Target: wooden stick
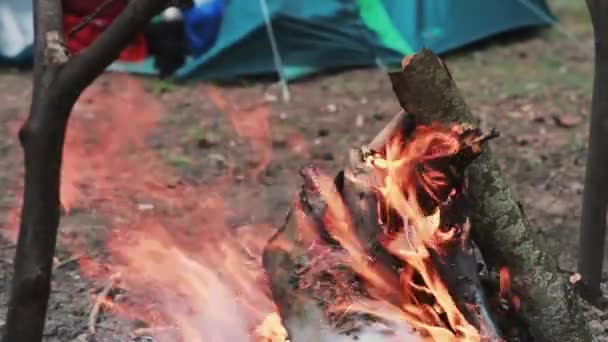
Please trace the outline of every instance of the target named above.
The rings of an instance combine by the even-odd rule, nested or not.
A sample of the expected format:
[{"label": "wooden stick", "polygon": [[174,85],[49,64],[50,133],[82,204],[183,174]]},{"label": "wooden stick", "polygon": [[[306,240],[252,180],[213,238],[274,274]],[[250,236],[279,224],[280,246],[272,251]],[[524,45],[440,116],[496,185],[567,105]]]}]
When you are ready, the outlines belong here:
[{"label": "wooden stick", "polygon": [[103,306],[107,297],[109,293],[115,285],[119,275],[112,275],[108,281],[100,292],[96,297],[89,315],[88,324],[89,334],[96,334],[96,326],[97,318],[102,306]]},{"label": "wooden stick", "polygon": [[89,45],[78,53],[70,56],[67,50],[63,32],[63,13],[61,0],[34,0],[34,52],[33,93],[29,116],[19,132],[19,139],[24,151],[25,171],[24,192],[19,235],[15,255],[14,270],[6,322],[6,333],[2,338],[2,342],[41,342],[51,287],[53,263],[60,213],[60,182],[63,147],[69,117],[75,103],[82,92],[118,57],[120,53],[149,23],[150,19],[163,10],[170,0],[131,0],[110,26]]},{"label": "wooden stick", "polygon": [[[559,273],[556,264],[533,232],[519,204],[513,195],[497,163],[493,158],[490,148],[486,147],[484,152],[468,169],[468,191],[472,202],[471,217],[473,237],[489,266],[508,266],[515,281],[515,290],[522,294],[522,316],[538,341],[591,341],[591,337],[581,312],[578,298],[564,276]],[[447,68],[438,56],[427,49],[412,56],[404,62],[402,71],[389,74],[393,87],[401,105],[405,111],[416,116],[416,122],[421,123],[439,122],[444,123],[476,123],[461,95]]]},{"label": "wooden stick", "polygon": [[608,46],[606,42],[608,31],[608,2],[599,0],[587,0],[593,24],[595,37],[595,66],[594,87],[592,101],[589,143],[587,158],[585,181],[579,240],[580,238],[578,268],[582,278],[580,289],[583,296],[597,304],[602,297],[600,288],[604,253],[607,220],[606,215],[608,207],[608,155],[605,149],[608,144],[608,99],[605,94],[608,89]]}]

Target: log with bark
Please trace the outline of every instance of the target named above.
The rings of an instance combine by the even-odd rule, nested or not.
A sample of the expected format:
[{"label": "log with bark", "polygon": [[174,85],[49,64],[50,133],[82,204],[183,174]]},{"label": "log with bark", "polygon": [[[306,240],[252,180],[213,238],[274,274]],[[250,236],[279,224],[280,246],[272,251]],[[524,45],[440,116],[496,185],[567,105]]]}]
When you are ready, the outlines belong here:
[{"label": "log with bark", "polygon": [[[364,156],[372,151],[378,151],[397,133],[406,137],[419,127],[438,122],[448,127],[469,127],[475,123],[444,63],[430,51],[425,50],[404,60],[403,70],[390,75],[398,99],[404,110],[367,146],[352,151],[345,168],[333,181],[332,194],[321,196],[319,188],[324,178],[315,168],[305,168],[302,172],[304,186],[284,225],[268,244],[264,254],[264,265],[267,271],[274,299],[292,341],[331,341],[338,333],[356,340],[361,328],[376,326],[383,318],[365,315],[348,315],[348,310],[335,315],[327,314],[327,308],[343,300],[341,293],[362,297],[373,296],[352,269],[344,268],[341,252],[345,244],[354,244],[347,239],[336,238],[327,227],[327,212],[346,212],[360,244],[359,249],[366,259],[363,267],[385,279],[393,282],[404,262],[378,243],[378,232],[387,227],[379,227],[378,194],[370,188],[372,172]],[[465,228],[470,217],[473,239],[479,247],[487,265],[494,270],[506,265],[512,272],[515,290],[521,297],[522,306],[516,317],[522,323],[516,327],[518,339],[530,332],[536,341],[592,341],[578,307],[578,300],[564,277],[558,273],[556,265],[534,236],[517,201],[513,198],[489,149],[481,149],[481,144],[494,135],[484,136],[477,130],[465,130],[461,134],[459,153],[439,162],[451,181],[450,186],[425,199],[423,190],[420,197],[423,207],[431,211],[433,207],[441,207],[441,226],[457,225]],[[432,254],[432,262],[466,320],[486,337],[493,339],[503,338],[513,326],[503,327],[504,319],[495,320],[497,311],[489,301],[480,280],[471,240],[463,235],[461,248],[451,248],[441,257]],[[386,289],[382,296],[389,302],[400,302],[399,294]],[[464,188],[457,192],[462,198],[448,200],[453,190],[467,183],[466,199]],[[315,271],[327,277],[307,277]],[[466,178],[462,171],[470,163]],[[358,259],[351,255],[350,266]]]},{"label": "log with bark", "polygon": [[[533,231],[519,203],[514,197],[489,147],[485,151],[468,169],[468,192],[471,199],[471,218],[473,238],[479,247],[488,265],[508,267],[513,274],[515,290],[521,293],[522,308],[521,317],[528,323],[536,340],[543,341],[591,341],[590,333],[582,315],[578,298],[564,275],[559,272],[555,261],[547,252],[545,248]],[[473,124],[477,122],[464,101],[445,63],[428,49],[405,60],[402,71],[390,75],[394,90],[401,105],[408,113],[415,115],[420,122],[460,122]]]}]

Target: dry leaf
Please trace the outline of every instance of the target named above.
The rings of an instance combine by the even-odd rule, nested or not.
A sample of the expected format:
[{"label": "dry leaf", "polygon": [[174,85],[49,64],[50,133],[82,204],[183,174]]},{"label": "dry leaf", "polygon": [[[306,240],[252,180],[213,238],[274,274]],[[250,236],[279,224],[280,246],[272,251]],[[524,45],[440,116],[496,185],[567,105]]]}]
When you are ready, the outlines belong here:
[{"label": "dry leaf", "polygon": [[566,128],[569,128],[574,127],[578,125],[582,122],[582,120],[581,116],[569,114],[565,114],[563,115],[558,115],[554,116],[555,123],[559,126]]}]

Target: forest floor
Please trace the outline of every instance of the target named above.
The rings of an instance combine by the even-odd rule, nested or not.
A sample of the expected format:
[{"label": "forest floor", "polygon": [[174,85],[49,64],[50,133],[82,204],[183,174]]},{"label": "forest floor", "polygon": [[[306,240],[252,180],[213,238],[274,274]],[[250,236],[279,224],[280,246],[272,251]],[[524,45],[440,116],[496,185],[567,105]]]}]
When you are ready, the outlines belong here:
[{"label": "forest floor", "polygon": [[[264,224],[273,227],[282,225],[298,186],[298,168],[312,162],[332,174],[339,170],[349,147],[361,145],[375,135],[399,109],[386,75],[376,69],[343,71],[314,77],[291,84],[292,102],[283,104],[276,84],[252,83],[220,88],[200,84],[176,85],[149,79],[136,79],[121,75],[104,75],[83,97],[75,111],[68,133],[63,191],[66,212],[61,221],[57,261],[44,341],[130,341],[129,333],[142,322],[124,319],[103,310],[98,317],[95,334],[89,333],[88,323],[91,306],[107,279],[90,269],[95,260],[108,258],[108,241],[121,227],[138,226],[143,221],[162,221],[164,225],[196,227],[214,224],[218,217],[229,227]],[[445,56],[454,78],[484,129],[497,128],[502,136],[493,143],[494,151],[534,228],[566,273],[575,271],[593,66],[593,35],[584,1],[550,0],[551,7],[561,21],[552,28],[494,38]],[[0,228],[6,232],[14,229],[23,173],[16,129],[27,113],[31,82],[29,72],[1,69],[0,74],[0,190]],[[15,246],[9,238],[0,238],[0,328],[5,316]],[[587,311],[595,334],[607,341],[608,311],[591,308]],[[223,213],[196,212],[209,194],[221,194],[221,204],[213,203],[212,209],[226,208]]]}]

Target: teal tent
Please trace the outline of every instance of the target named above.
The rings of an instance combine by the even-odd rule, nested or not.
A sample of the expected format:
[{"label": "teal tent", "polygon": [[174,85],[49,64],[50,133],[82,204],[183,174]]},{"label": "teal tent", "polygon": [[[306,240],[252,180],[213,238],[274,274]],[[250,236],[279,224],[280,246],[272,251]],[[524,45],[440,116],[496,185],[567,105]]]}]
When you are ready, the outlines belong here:
[{"label": "teal tent", "polygon": [[[276,73],[278,67],[273,57],[270,41],[274,38],[282,62],[280,67],[286,78],[292,79],[323,70],[340,67],[380,65],[390,66],[398,65],[404,56],[425,47],[441,53],[457,48],[495,34],[518,28],[539,26],[551,24],[554,20],[544,0],[258,0],[226,0],[227,4],[217,40],[213,48],[201,56],[190,59],[176,74],[177,79],[203,79],[228,80],[243,76]],[[111,69],[137,73],[154,74],[153,63],[149,61],[134,64],[116,63]],[[268,5],[269,22],[274,33],[270,36],[265,22],[261,4]]]}]

